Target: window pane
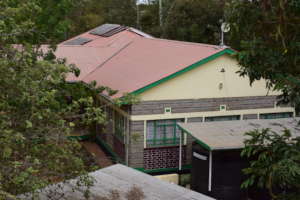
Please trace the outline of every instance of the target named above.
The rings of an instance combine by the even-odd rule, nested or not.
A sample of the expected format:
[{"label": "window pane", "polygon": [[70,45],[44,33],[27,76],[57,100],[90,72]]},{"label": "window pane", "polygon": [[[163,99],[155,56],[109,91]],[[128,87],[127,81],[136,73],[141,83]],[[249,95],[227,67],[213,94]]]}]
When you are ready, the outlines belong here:
[{"label": "window pane", "polygon": [[153,121],[149,121],[148,123],[147,121],[147,135],[146,133],[147,136],[147,140],[152,139],[154,139],[154,122]]},{"label": "window pane", "polygon": [[163,139],[165,134],[165,127],[163,126],[156,126],[156,138],[154,139]]},{"label": "window pane", "polygon": [[205,122],[218,121],[229,121],[236,120],[240,120],[240,115],[235,115],[231,116],[223,116],[207,117],[205,118]]},{"label": "window pane", "polygon": [[260,119],[273,119],[284,118],[288,118],[293,117],[293,113],[291,112],[288,112],[284,113],[272,113],[260,114]]}]

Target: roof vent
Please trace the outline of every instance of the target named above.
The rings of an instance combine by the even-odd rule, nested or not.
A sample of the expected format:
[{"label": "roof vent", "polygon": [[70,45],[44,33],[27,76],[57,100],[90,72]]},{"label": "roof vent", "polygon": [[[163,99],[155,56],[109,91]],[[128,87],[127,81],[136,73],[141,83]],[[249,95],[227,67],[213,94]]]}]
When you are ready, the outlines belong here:
[{"label": "roof vent", "polygon": [[67,45],[83,45],[91,41],[92,41],[92,39],[80,37],[76,37],[78,38],[71,40],[64,43],[62,44]]},{"label": "roof vent", "polygon": [[109,37],[126,29],[126,28],[127,27],[116,24],[104,24],[96,28],[90,32],[88,33],[92,34],[105,37]]}]

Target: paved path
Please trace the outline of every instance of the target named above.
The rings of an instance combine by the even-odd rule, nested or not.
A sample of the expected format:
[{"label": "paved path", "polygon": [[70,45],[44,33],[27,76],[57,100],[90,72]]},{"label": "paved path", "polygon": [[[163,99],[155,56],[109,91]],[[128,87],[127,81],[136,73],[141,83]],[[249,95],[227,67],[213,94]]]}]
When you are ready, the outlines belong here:
[{"label": "paved path", "polygon": [[105,153],[96,143],[88,141],[84,141],[80,143],[87,149],[88,153],[89,152],[93,155],[98,165],[103,168],[106,167],[113,165],[113,163]]}]

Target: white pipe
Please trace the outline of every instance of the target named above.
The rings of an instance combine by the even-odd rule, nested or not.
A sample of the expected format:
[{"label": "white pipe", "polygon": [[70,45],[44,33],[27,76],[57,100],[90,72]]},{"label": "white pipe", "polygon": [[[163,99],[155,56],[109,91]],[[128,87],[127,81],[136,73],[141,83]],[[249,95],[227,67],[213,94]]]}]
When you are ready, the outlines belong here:
[{"label": "white pipe", "polygon": [[163,15],[162,17],[163,13],[163,12],[162,8],[163,10],[162,5],[162,0],[159,0],[159,24],[161,28],[162,26],[162,22],[163,24],[162,19],[163,21]]},{"label": "white pipe", "polygon": [[210,151],[209,154],[209,178],[208,183],[209,181],[208,186],[208,191],[211,191],[212,181],[212,151]]}]

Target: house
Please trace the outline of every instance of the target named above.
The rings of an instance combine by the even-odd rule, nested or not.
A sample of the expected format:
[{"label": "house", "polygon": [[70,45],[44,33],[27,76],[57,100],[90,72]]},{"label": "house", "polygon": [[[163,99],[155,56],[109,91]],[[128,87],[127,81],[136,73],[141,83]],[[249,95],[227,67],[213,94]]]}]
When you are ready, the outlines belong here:
[{"label": "house", "polygon": [[193,158],[192,158],[191,181],[191,189],[213,197],[217,199],[230,200],[253,199],[271,199],[266,191],[256,189],[242,190],[240,187],[242,183],[246,178],[241,169],[247,168],[249,165],[249,160],[240,156],[241,151],[244,147],[244,140],[248,138],[243,133],[257,129],[264,129],[269,128],[273,131],[280,134],[286,129],[290,130],[293,138],[300,137],[300,126],[299,124],[300,118],[288,118],[286,119],[275,119],[253,120],[243,120],[238,123],[234,121],[227,121],[211,123],[179,123],[178,126],[187,134],[191,135],[195,140],[192,151]]},{"label": "house", "polygon": [[190,168],[193,137],[185,135],[181,137],[181,131],[176,124],[180,123],[222,121],[291,117],[295,115],[293,106],[278,106],[276,102],[278,93],[267,89],[264,80],[257,81],[250,87],[248,77],[241,77],[236,73],[239,69],[238,62],[231,56],[235,52],[227,47],[154,38],[147,34],[132,28],[113,24],[105,24],[101,26],[59,44],[56,51],[57,57],[66,58],[68,63],[76,64],[82,72],[79,77],[69,76],[68,81],[81,81],[85,82],[96,81],[100,85],[106,86],[119,91],[113,98],[119,98],[128,93],[138,95],[140,103],[133,105],[126,105],[118,107],[111,103],[111,99],[101,96],[102,101],[107,104],[106,110],[109,121],[105,128],[96,128],[97,141],[121,162],[129,166],[149,173],[174,172]]},{"label": "house", "polygon": [[[189,199],[198,200],[214,200],[214,199],[205,195],[193,191],[177,185],[162,181],[149,175],[120,164],[118,164],[98,170],[88,175],[94,179],[94,184],[90,189],[90,199],[93,200],[107,199],[105,200],[127,200],[132,199],[139,200],[191,200]],[[85,199],[84,195],[85,188],[76,186],[77,179],[73,179],[66,182],[55,184],[41,190],[37,195],[42,200],[46,200],[49,195],[52,199],[65,199],[80,200]],[[20,199],[31,199],[31,196],[24,196]],[[74,191],[73,188],[77,188]],[[61,194],[65,194],[62,197]]]}]

